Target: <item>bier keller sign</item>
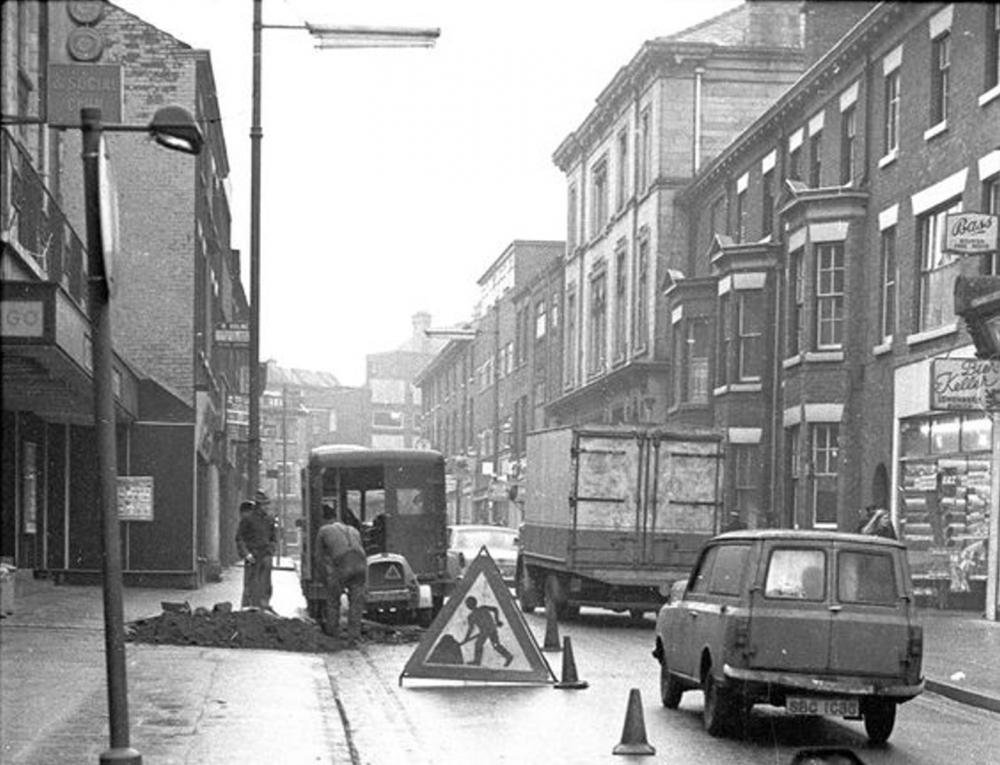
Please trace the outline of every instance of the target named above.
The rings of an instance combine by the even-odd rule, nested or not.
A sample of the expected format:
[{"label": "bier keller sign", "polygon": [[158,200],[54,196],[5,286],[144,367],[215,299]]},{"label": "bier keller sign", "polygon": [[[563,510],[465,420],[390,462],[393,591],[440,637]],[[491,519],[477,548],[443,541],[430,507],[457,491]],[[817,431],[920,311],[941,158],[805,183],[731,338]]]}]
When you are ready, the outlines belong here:
[{"label": "bier keller sign", "polygon": [[940,358],[932,360],[931,400],[931,410],[992,410],[1000,401],[1000,362],[988,360],[965,358]]},{"label": "bier keller sign", "polygon": [[945,251],[964,254],[980,254],[998,251],[998,228],[1000,228],[1000,216],[974,212],[967,212],[947,215],[945,242]]}]

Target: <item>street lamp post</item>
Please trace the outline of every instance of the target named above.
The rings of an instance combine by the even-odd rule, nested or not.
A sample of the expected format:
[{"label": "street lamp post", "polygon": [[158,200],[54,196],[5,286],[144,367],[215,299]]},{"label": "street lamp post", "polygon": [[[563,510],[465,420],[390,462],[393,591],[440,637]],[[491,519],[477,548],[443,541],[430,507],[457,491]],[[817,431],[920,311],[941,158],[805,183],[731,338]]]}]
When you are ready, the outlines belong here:
[{"label": "street lamp post", "polygon": [[107,182],[101,167],[104,132],[149,132],[155,141],[168,148],[192,154],[200,153],[203,138],[189,113],[179,107],[171,106],[158,111],[149,126],[103,125],[100,108],[81,109],[82,153],[92,343],[93,407],[97,451],[99,507],[101,511],[105,648],[109,714],[110,749],[100,754],[100,763],[141,765],[141,754],[130,746],[129,733],[122,596],[123,592],[120,535],[117,507],[117,455],[113,369],[113,348],[111,324],[111,261],[106,249],[112,243],[105,240],[105,217],[109,212],[102,209],[102,188]]},{"label": "street lamp post", "polygon": [[299,25],[264,25],[262,17],[263,0],[254,0],[252,48],[252,122],[250,131],[251,147],[250,270],[249,374],[248,481],[248,492],[251,497],[259,486],[260,454],[260,419],[259,398],[261,393],[260,366],[260,272],[261,160],[262,127],[261,123],[262,33],[264,29],[291,29],[304,30],[318,40],[317,49],[340,48],[433,47],[441,33],[439,28],[336,26],[306,23]]}]

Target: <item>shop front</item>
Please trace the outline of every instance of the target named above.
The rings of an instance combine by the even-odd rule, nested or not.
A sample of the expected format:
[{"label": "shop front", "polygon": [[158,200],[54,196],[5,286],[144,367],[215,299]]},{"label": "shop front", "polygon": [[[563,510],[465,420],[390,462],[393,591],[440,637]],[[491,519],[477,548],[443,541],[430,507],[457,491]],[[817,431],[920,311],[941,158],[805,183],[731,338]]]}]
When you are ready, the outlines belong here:
[{"label": "shop front", "polygon": [[992,415],[984,409],[981,394],[984,370],[989,371],[989,363],[973,358],[971,348],[945,358],[928,359],[899,369],[896,375],[896,492],[893,516],[901,538],[906,544],[916,594],[931,604],[943,608],[982,609],[985,604],[989,566],[988,555],[992,504],[998,500],[991,497]]}]

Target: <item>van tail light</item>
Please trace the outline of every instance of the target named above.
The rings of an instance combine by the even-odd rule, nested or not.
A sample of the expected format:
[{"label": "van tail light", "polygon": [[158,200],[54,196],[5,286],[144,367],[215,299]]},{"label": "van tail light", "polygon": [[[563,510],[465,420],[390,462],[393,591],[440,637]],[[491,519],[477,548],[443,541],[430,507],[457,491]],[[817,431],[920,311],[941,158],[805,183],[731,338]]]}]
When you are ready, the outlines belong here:
[{"label": "van tail light", "polygon": [[729,617],[727,628],[729,638],[728,643],[735,649],[745,652],[749,645],[749,617]]},{"label": "van tail light", "polygon": [[908,629],[908,640],[907,651],[908,657],[913,658],[921,657],[923,650],[923,631],[921,626],[915,625],[911,625]]}]

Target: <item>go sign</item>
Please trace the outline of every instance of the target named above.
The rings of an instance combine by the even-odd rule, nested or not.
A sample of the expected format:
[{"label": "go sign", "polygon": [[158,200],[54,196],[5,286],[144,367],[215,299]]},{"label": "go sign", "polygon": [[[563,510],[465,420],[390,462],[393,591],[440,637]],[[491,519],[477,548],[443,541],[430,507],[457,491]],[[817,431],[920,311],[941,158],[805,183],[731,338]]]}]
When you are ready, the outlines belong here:
[{"label": "go sign", "polygon": [[44,333],[44,310],[42,301],[16,300],[4,300],[0,306],[0,334],[5,337],[42,337]]}]

